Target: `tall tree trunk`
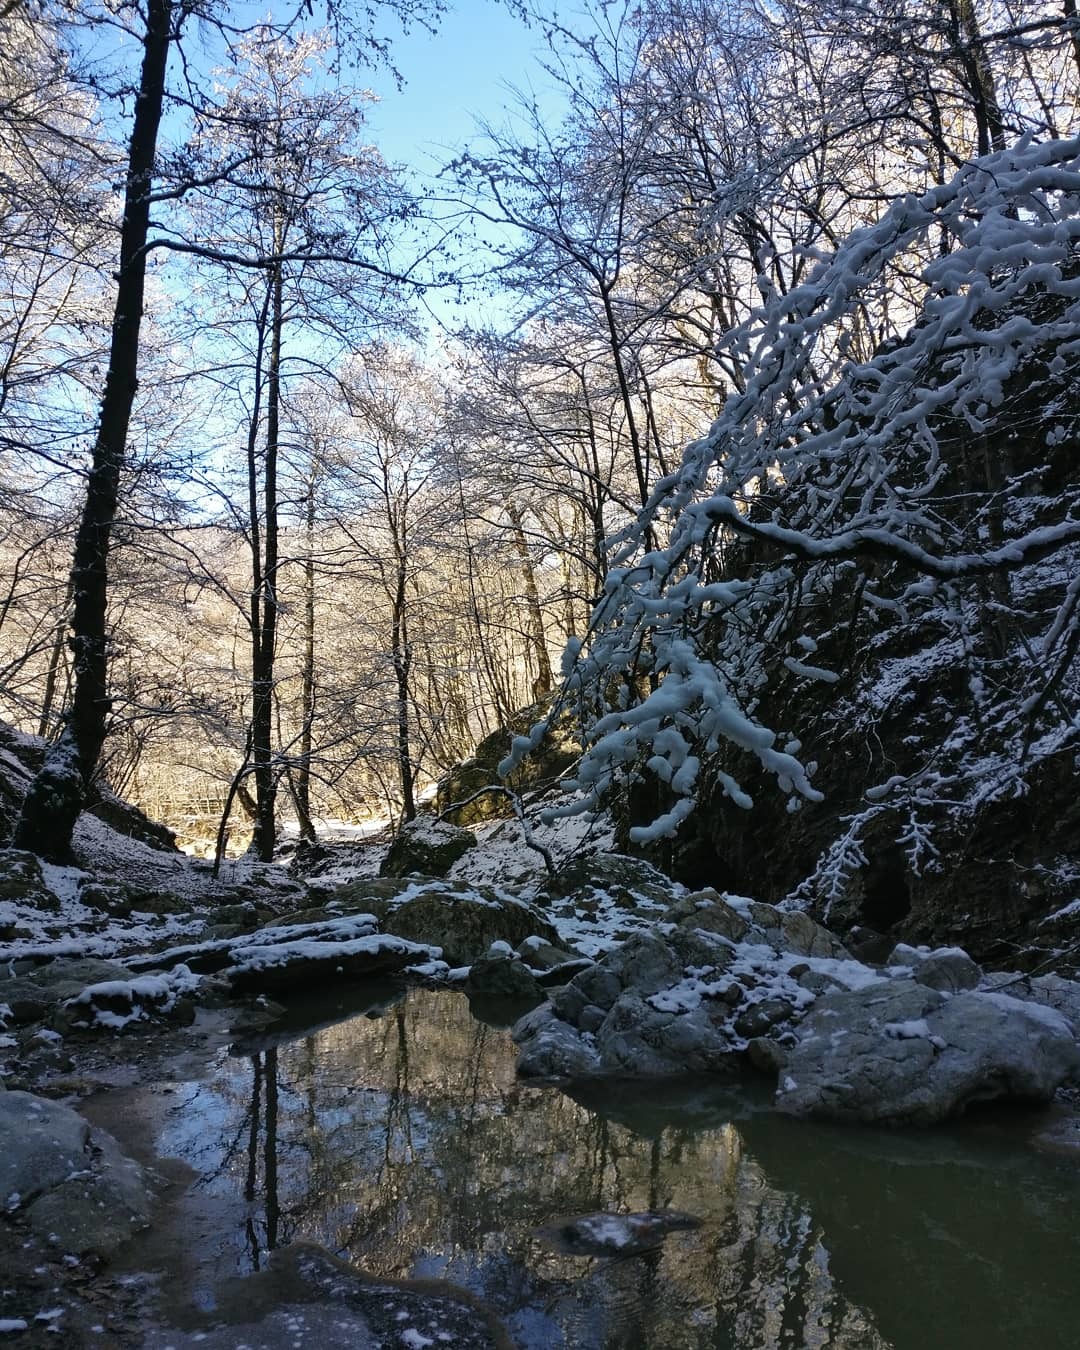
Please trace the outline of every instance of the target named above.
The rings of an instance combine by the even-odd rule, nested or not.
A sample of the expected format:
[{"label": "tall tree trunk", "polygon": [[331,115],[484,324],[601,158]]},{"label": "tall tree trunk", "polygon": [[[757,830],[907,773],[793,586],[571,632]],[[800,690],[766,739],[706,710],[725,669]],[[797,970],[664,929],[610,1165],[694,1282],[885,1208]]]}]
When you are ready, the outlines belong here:
[{"label": "tall tree trunk", "polygon": [[314,558],[315,494],[316,469],[313,461],[310,471],[305,504],[305,554],[303,566],[303,657],[301,695],[301,712],[302,720],[299,761],[293,781],[293,795],[298,821],[300,838],[310,843],[316,843],[316,834],[310,812],[310,774],[313,740],[313,724],[315,708],[315,570]]},{"label": "tall tree trunk", "polygon": [[173,0],[148,0],[142,64],[129,149],[116,300],[111,332],[110,357],[86,494],[75,546],[72,571],[73,606],[72,635],[74,693],[64,732],[49,752],[27,795],[15,832],[14,845],[52,858],[68,857],[74,828],[104,743],[109,705],[107,690],[107,566],[112,525],[115,518],[131,413],[136,392],[153,170],[162,108],[173,11]]},{"label": "tall tree trunk", "polygon": [[272,860],[276,834],[275,801],[277,788],[272,745],[274,670],[278,605],[278,529],[277,466],[280,414],[280,374],[283,309],[283,274],[279,263],[274,265],[271,276],[270,348],[267,372],[266,437],[263,471],[263,498],[262,563],[259,587],[253,597],[253,606],[258,612],[252,635],[252,760],[257,810],[253,838],[254,853],[264,863]]},{"label": "tall tree trunk", "polygon": [[537,667],[537,676],[532,689],[534,700],[539,700],[551,692],[554,682],[546,641],[543,618],[535,576],[524,530],[523,515],[511,502],[507,501],[505,507],[512,525],[512,538],[523,580],[528,621],[528,630]]},{"label": "tall tree trunk", "polygon": [[413,820],[416,815],[413,781],[414,777],[409,724],[409,703],[411,654],[406,607],[407,603],[407,573],[403,554],[399,554],[395,592],[392,610],[392,656],[395,674],[397,701],[397,755],[402,801],[402,818],[404,822]]}]

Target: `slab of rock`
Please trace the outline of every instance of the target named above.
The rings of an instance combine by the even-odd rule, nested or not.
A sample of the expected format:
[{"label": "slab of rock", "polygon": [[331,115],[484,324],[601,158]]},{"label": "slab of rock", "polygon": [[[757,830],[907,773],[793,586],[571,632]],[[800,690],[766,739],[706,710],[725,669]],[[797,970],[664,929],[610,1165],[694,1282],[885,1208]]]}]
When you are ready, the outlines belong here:
[{"label": "slab of rock", "polygon": [[433,816],[423,815],[403,825],[394,839],[380,866],[379,872],[381,877],[402,877],[415,874],[431,877],[445,877],[455,862],[477,844],[476,837],[471,830],[441,820]]},{"label": "slab of rock", "polygon": [[863,1123],[930,1125],[958,1115],[973,1103],[1005,1098],[1036,1102],[1048,1102],[1060,1086],[1080,1070],[1080,1051],[1072,1024],[1055,1010],[995,992],[964,992],[951,996],[911,979],[890,979],[858,989],[831,993],[821,998],[800,1026],[780,1074],[776,1103],[779,1110],[794,1115]]}]

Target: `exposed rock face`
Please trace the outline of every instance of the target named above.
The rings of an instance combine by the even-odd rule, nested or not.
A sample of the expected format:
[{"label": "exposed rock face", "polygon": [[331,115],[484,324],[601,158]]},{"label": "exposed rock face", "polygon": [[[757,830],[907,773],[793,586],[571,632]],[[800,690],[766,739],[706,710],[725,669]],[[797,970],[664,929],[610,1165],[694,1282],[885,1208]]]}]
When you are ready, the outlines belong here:
[{"label": "exposed rock face", "polygon": [[85,1120],[69,1107],[23,1091],[0,1092],[0,1194],[7,1212],[22,1211],[34,1232],[48,1240],[55,1234],[65,1251],[81,1255],[91,1252],[108,1257],[134,1233],[148,1225],[152,1200],[141,1167],[122,1154],[112,1137],[91,1129]]},{"label": "exposed rock face", "polygon": [[[504,791],[484,792],[485,788],[503,783],[497,768],[510,752],[513,738],[525,734],[549,712],[550,703],[540,703],[515,712],[507,727],[499,729],[480,742],[471,758],[451,770],[438,785],[437,808],[447,819],[462,827],[513,813]],[[568,719],[563,719],[556,724],[538,749],[526,758],[512,773],[505,785],[515,791],[538,789],[555,782],[578,758],[581,750]],[[450,809],[454,803],[464,803],[455,810]]]},{"label": "exposed rock face", "polygon": [[1072,1024],[1054,1010],[995,992],[963,992],[950,996],[913,979],[901,979],[823,996],[797,1031],[797,1039],[781,1070],[777,1107],[790,1114],[853,1122],[930,1125],[962,1113],[972,1103],[1006,1097],[1047,1102],[1065,1081],[1080,1072],[1080,1054]]},{"label": "exposed rock face", "polygon": [[435,877],[445,877],[453,864],[477,843],[471,831],[429,816],[420,816],[403,826],[391,845],[380,867],[380,877],[402,877],[413,874]]}]

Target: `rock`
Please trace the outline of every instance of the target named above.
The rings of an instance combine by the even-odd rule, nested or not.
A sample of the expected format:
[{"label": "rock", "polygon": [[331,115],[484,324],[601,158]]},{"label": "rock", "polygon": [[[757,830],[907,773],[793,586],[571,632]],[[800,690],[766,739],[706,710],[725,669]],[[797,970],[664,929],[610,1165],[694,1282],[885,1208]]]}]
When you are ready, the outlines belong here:
[{"label": "rock", "polygon": [[442,949],[444,959],[452,966],[470,965],[484,955],[494,942],[501,940],[515,947],[528,937],[535,936],[552,945],[558,940],[556,931],[540,912],[531,906],[480,887],[471,888],[435,883],[396,906],[388,906],[382,923],[385,930],[413,941],[430,944]]},{"label": "rock", "polygon": [[591,1077],[601,1072],[601,1062],[591,1038],[580,1035],[577,1030],[556,1016],[549,1004],[542,1004],[517,1022],[512,1029],[512,1038],[522,1046],[517,1065],[518,1074],[527,1078]]},{"label": "rock", "polygon": [[71,960],[59,959],[16,977],[0,980],[0,1006],[6,1005],[10,1011],[9,1021],[17,1026],[47,1020],[53,1011],[69,999],[76,997],[89,985],[103,981],[130,979],[129,970],[116,963],[87,958]]},{"label": "rock", "polygon": [[283,936],[275,942],[273,929],[262,931],[261,936],[269,935],[261,946],[253,943],[236,944],[230,952],[231,964],[222,972],[235,992],[277,995],[312,986],[395,974],[410,966],[424,964],[439,955],[430,947],[390,935],[336,936],[332,933],[307,936]]},{"label": "rock", "polygon": [[520,959],[513,956],[489,954],[473,963],[465,987],[466,993],[473,996],[521,1001],[531,1001],[534,1005],[543,1001],[544,993],[534,976]]},{"label": "rock", "polygon": [[184,1321],[198,1329],[183,1331],[171,1327],[148,1330],[137,1341],[142,1350],[294,1350],[298,1345],[319,1350],[420,1350],[424,1347],[450,1347],[454,1350],[505,1350],[511,1343],[504,1328],[483,1301],[460,1286],[438,1279],[400,1280],[371,1277],[313,1243],[295,1242],[271,1252],[268,1269],[218,1287],[212,1312],[185,1310]]},{"label": "rock", "polygon": [[6,901],[18,905],[24,905],[41,912],[56,913],[60,910],[60,902],[56,895],[46,886],[38,858],[31,853],[13,849],[0,849],[0,902]]},{"label": "rock", "polygon": [[930,1125],[960,1114],[971,1104],[1005,1097],[1043,1103],[1080,1067],[1080,1052],[1070,1023],[1057,1012],[998,993],[965,992],[950,996],[910,979],[888,979],[859,989],[829,994],[820,999],[798,1029],[781,1076],[775,1105],[787,1114],[866,1123]]},{"label": "rock", "polygon": [[887,959],[887,965],[894,968],[901,967],[910,969],[916,982],[945,993],[951,993],[974,989],[982,979],[982,971],[966,952],[957,947],[932,949],[911,947],[905,944],[897,944]]},{"label": "rock", "polygon": [[850,954],[834,935],[800,910],[784,911],[770,905],[705,890],[690,894],[679,901],[664,916],[666,921],[678,923],[680,927],[714,933],[733,942],[755,943],[769,946],[779,953],[844,960],[851,959]]},{"label": "rock", "polygon": [[[657,928],[633,937],[550,995],[550,1019],[527,1022],[515,1029],[525,1073],[569,1075],[573,1036],[583,1040],[580,1073],[653,1076],[732,1071],[743,1056],[749,1042],[764,1036],[783,1038],[813,999],[787,972],[787,966],[798,966],[787,953],[774,956],[760,942],[741,949],[725,937],[698,928]],[[769,1062],[764,1051],[753,1062]],[[543,1032],[543,1040],[535,1046],[532,1038]]]},{"label": "rock", "polygon": [[477,844],[476,837],[471,831],[430,816],[420,816],[403,825],[391,845],[380,867],[380,877],[403,877],[414,874],[432,877],[445,877],[456,861]]},{"label": "rock", "polygon": [[22,1091],[8,1091],[0,1095],[0,1207],[7,1211],[19,1210],[43,1193],[57,1186],[73,1173],[84,1169],[88,1161],[87,1153],[90,1131],[88,1123],[72,1109],[57,1102]]},{"label": "rock", "polygon": [[601,898],[612,901],[619,909],[654,911],[658,919],[683,889],[644,859],[613,853],[598,853],[573,859],[559,869],[557,876],[548,881],[544,893],[549,903],[572,897],[579,900]]},{"label": "rock", "polygon": [[[454,767],[438,784],[436,807],[450,821],[460,826],[472,825],[492,818],[513,815],[512,804],[504,791],[484,792],[485,788],[504,785],[516,791],[537,790],[554,783],[580,756],[580,746],[574,734],[574,720],[567,716],[559,718],[539,747],[522,761],[504,782],[497,769],[510,752],[513,738],[524,735],[551,710],[550,699],[514,713],[505,728],[498,729],[479,743],[470,759]],[[454,802],[464,804],[452,810]]]},{"label": "rock", "polygon": [[34,1201],[27,1210],[27,1219],[32,1230],[47,1241],[58,1241],[63,1250],[81,1256],[91,1253],[108,1258],[134,1234],[149,1226],[152,1200],[143,1170],[136,1162],[122,1154],[117,1142],[100,1130],[91,1133],[92,1162],[77,1175],[68,1177]]},{"label": "rock", "polygon": [[517,949],[520,956],[533,971],[541,972],[552,971],[576,962],[580,959],[564,948],[533,935],[519,943]]},{"label": "rock", "polygon": [[670,1231],[697,1229],[702,1222],[694,1216],[676,1211],[647,1211],[627,1214],[593,1213],[574,1216],[539,1227],[535,1231],[539,1238],[557,1251],[572,1255],[599,1256],[629,1256],[656,1249]]}]

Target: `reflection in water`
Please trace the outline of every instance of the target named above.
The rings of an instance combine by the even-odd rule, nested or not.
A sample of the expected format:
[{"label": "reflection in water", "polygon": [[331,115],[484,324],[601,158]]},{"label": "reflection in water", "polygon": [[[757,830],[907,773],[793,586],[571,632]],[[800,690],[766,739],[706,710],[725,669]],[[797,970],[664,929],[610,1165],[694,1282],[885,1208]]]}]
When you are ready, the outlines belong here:
[{"label": "reflection in water", "polygon": [[[473,1019],[461,995],[416,992],[399,1003],[303,1034],[301,1028],[242,1047],[205,1083],[191,1084],[157,1147],[197,1166],[219,1219],[217,1246],[201,1255],[216,1277],[259,1270],[273,1246],[299,1238],[320,1242],[376,1276],[445,1278],[470,1288],[501,1316],[519,1345],[536,1348],[682,1350],[822,1347],[831,1350],[918,1350],[1073,1345],[1080,1241],[1073,1230],[1080,1190],[1075,1172],[1027,1153],[1002,1133],[905,1135],[832,1130],[785,1121],[730,1090],[702,1084],[591,1085],[574,1096],[517,1082],[508,1035]],[[587,1210],[628,1211],[666,1207],[701,1217],[701,1229],[671,1233],[661,1248],[636,1257],[601,1259],[552,1252],[535,1228]]]}]

